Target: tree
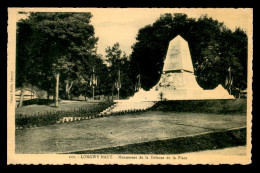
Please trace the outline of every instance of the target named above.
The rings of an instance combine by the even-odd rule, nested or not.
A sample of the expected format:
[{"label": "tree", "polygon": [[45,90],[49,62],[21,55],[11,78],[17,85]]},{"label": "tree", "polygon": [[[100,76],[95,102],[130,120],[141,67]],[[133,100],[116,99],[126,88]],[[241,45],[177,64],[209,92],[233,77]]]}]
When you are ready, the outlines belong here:
[{"label": "tree", "polygon": [[109,73],[107,66],[105,65],[101,55],[94,55],[91,59],[92,61],[88,63],[86,68],[82,69],[82,73],[78,75],[78,79],[74,81],[73,86],[75,87],[71,89],[71,93],[75,96],[80,96],[80,95],[84,96],[86,101],[87,96],[88,97],[92,97],[92,91],[91,93],[92,87],[90,86],[91,76],[94,68],[95,72],[95,75],[97,79],[97,84],[95,88],[95,95],[109,95],[111,90],[109,84],[110,84],[110,80]]},{"label": "tree", "polygon": [[131,82],[130,64],[129,60],[126,54],[120,50],[120,46],[119,43],[115,43],[112,47],[107,46],[106,53],[106,60],[108,63],[108,67],[110,75],[110,79],[111,79],[109,86],[110,86],[112,91],[112,96],[113,94],[116,87],[119,91],[120,88],[120,95],[123,99],[133,94],[134,90],[134,85],[132,81]]},{"label": "tree", "polygon": [[178,35],[180,35],[188,42],[193,63],[195,74],[197,77],[197,82],[205,89],[211,89],[216,87],[219,83],[224,84],[229,67],[232,68],[234,76],[234,87],[245,88],[246,80],[246,65],[244,65],[247,60],[247,35],[243,30],[239,29],[233,32],[227,28],[224,24],[205,15],[202,16],[198,19],[190,18],[185,14],[163,14],[156,22],[151,25],[148,25],[140,29],[136,38],[137,42],[132,47],[133,50],[130,59],[132,78],[133,81],[139,73],[142,77],[141,79],[142,87],[147,90],[151,88],[159,81],[162,71],[164,59],[165,59],[169,41]]},{"label": "tree", "polygon": [[109,84],[111,80],[110,81],[109,74],[109,70],[106,64],[104,63],[103,58],[101,55],[99,55],[96,60],[95,63],[95,69],[97,80],[96,94],[99,95],[109,95],[111,90]]},{"label": "tree", "polygon": [[39,40],[38,42],[35,42],[34,37],[36,37],[35,33],[33,31],[33,22],[29,20],[23,20],[17,23],[17,47],[16,52],[17,56],[16,61],[16,88],[20,88],[21,90],[20,98],[19,103],[19,107],[23,107],[23,98],[24,94],[27,89],[32,87],[32,85],[38,85],[37,79],[41,72],[39,70],[41,66],[39,63],[40,59],[37,55],[37,50],[34,48],[36,48],[43,43]]},{"label": "tree", "polygon": [[[46,85],[46,84],[55,82],[55,105],[58,106],[58,103],[60,78],[64,80],[67,86],[66,91],[68,98],[71,89],[72,83],[77,77],[79,73],[81,73],[82,69],[87,67],[88,62],[90,62],[96,52],[96,44],[98,39],[94,35],[94,29],[90,22],[91,14],[89,13],[38,13],[30,13],[28,18],[18,22],[18,37],[22,38],[17,45],[19,51],[24,47],[28,47],[28,50],[33,50],[33,55],[31,55],[29,51],[25,50],[25,54],[18,52],[17,57],[20,61],[18,66],[22,66],[25,65],[31,67],[36,64],[38,64],[36,71],[26,68],[19,70],[28,77],[32,73],[37,75],[36,82],[40,81],[40,88],[47,89],[54,86]],[[24,42],[21,41],[25,38],[29,41],[23,46]],[[18,76],[18,80],[24,81],[23,79]],[[28,62],[27,59],[33,60]],[[22,28],[28,28],[31,30],[25,29]],[[26,24],[26,27],[22,26]]]}]

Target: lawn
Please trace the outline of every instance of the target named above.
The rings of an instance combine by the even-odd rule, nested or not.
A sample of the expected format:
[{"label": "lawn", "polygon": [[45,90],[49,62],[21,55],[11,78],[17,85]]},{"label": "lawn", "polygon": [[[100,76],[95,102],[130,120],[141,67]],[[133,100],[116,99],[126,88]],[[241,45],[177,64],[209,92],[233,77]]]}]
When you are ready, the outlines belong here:
[{"label": "lawn", "polygon": [[165,101],[159,102],[154,105],[153,110],[169,112],[173,111],[188,112],[198,112],[203,113],[201,112],[208,113],[225,114],[242,113],[246,113],[247,111],[247,100],[245,99],[229,99],[225,100],[225,99],[221,100],[217,100],[211,99],[213,100],[185,100]]},{"label": "lawn", "polygon": [[[246,104],[245,100],[214,100],[210,101],[186,101],[160,102],[147,112],[122,115],[72,122],[61,124],[56,124],[28,129],[16,130],[16,153],[56,153],[79,152],[86,153],[91,150],[95,150],[112,153],[117,152],[114,148],[120,146],[122,154],[127,151],[137,153],[143,151],[147,153],[159,152],[155,149],[151,151],[146,145],[148,141],[148,146],[167,144],[175,147],[176,138],[186,137],[183,139],[187,140],[186,136],[191,136],[208,133],[222,132],[234,128],[245,128],[246,124]],[[75,101],[61,101],[58,108],[51,105],[37,105],[35,104],[16,109],[16,115],[21,114],[25,114],[31,116],[40,113],[63,111],[70,111],[76,109],[84,109],[90,112],[99,108],[103,108],[106,103],[97,102]],[[188,138],[194,142],[201,140],[207,141],[215,135],[210,135],[205,138]],[[229,143],[225,146],[230,146],[243,144],[243,134],[238,143]],[[211,149],[206,147],[211,145],[202,144],[201,149]],[[170,154],[174,150],[165,150],[164,152]],[[225,138],[226,134],[217,135]],[[135,146],[141,151],[133,150]],[[184,152],[182,149],[173,152]],[[222,144],[216,147],[224,147]],[[193,149],[190,151],[196,151]]]},{"label": "lawn", "polygon": [[60,153],[73,152],[97,149],[101,149],[140,143],[165,140],[187,136],[215,132],[221,132],[230,129],[244,127],[246,126],[246,114],[231,114],[233,115],[223,114],[191,113],[187,112],[171,112],[149,111],[142,113],[130,114],[100,118],[62,124],[58,124],[21,130],[16,130],[16,153]]},{"label": "lawn", "polygon": [[[246,128],[237,129],[228,131],[214,132],[211,133],[192,136],[176,138],[171,139],[163,140],[152,141],[134,144],[124,145],[126,146],[111,147],[102,149],[92,150],[79,151],[70,153],[69,154],[125,154],[176,154],[192,152],[200,151],[205,150],[215,150],[224,148],[229,147],[238,146],[242,146],[246,145]],[[233,154],[235,153],[230,153]]]},{"label": "lawn", "polygon": [[61,101],[58,107],[56,107],[53,105],[39,105],[35,104],[26,106],[20,108],[16,108],[15,113],[16,111],[16,115],[21,114],[25,115],[30,116],[40,113],[54,112],[61,111],[68,111],[76,109],[80,109],[91,110],[97,108],[103,102],[95,102],[77,101]]}]

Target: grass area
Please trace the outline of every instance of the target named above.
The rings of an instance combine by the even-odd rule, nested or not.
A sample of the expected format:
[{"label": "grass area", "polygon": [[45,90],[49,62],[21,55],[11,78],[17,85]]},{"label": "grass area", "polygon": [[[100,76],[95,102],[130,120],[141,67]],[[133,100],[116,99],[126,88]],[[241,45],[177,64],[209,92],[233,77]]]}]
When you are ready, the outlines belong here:
[{"label": "grass area", "polygon": [[[82,151],[92,149],[92,150],[104,148],[113,150],[110,152],[117,151],[116,146],[121,146],[118,151],[126,152],[152,152],[152,151],[161,153],[174,152],[181,152],[185,149],[189,152],[208,149],[234,146],[239,145],[245,145],[241,142],[243,135],[237,138],[235,133],[232,138],[232,133],[228,134],[216,133],[214,138],[210,142],[212,136],[205,136],[202,138],[188,138],[188,142],[182,141],[171,141],[170,139],[175,139],[184,136],[210,132],[224,131],[228,129],[246,126],[246,100],[242,99],[234,100],[216,100],[176,101],[160,102],[155,105],[150,111],[139,113],[114,116],[74,122],[73,123],[55,124],[49,123],[47,127],[39,127],[28,129],[16,130],[16,153],[62,153],[71,151]],[[69,111],[79,109],[83,109],[87,112],[93,112],[100,108],[105,109],[104,107],[107,102],[99,103],[91,103],[83,101],[61,101],[58,108],[51,105],[31,105],[16,109],[16,115],[22,114],[35,118],[39,112],[45,114],[62,111]],[[49,121],[47,117],[42,116],[41,122],[45,125]],[[50,116],[50,122],[56,122],[55,116]],[[180,148],[178,149],[166,150],[170,146]],[[186,149],[181,147],[182,143],[186,145]],[[160,151],[159,148],[165,148],[165,150]],[[156,142],[150,144],[149,141]],[[188,144],[193,145],[189,148]],[[199,142],[198,146],[195,141]],[[216,146],[212,145],[216,142]]]},{"label": "grass area", "polygon": [[67,111],[75,110],[77,109],[92,110],[103,105],[103,104],[107,104],[109,102],[95,102],[77,101],[61,101],[58,107],[56,107],[52,104],[46,105],[40,105],[36,104],[20,107],[22,108],[16,108],[15,113],[16,113],[16,117],[21,114],[22,115],[33,116],[39,114],[37,113],[42,114],[50,112]]},{"label": "grass area", "polygon": [[105,109],[109,107],[114,103],[110,102],[103,102],[95,104],[91,104],[84,102],[79,102],[65,101],[67,102],[62,102],[58,108],[44,105],[32,105],[23,107],[16,110],[16,117],[15,124],[17,128],[29,128],[35,126],[39,127],[40,126],[44,126],[54,124],[62,118],[65,117],[86,117],[89,119],[93,117],[94,117]]},{"label": "grass area", "polygon": [[220,149],[230,147],[237,146],[246,145],[246,128],[241,128],[243,129],[231,130],[227,131],[217,132],[201,135],[164,140],[160,140],[141,143],[135,144],[131,144],[123,146],[113,147],[101,149],[73,152],[68,154],[177,154],[191,152],[206,150]]},{"label": "grass area", "polygon": [[247,153],[247,147],[246,145],[242,145],[240,146],[228,147],[226,148],[210,150],[197,151],[195,152],[186,153],[184,154],[195,155],[230,155],[245,156]]},{"label": "grass area", "polygon": [[168,101],[164,101],[156,103],[151,109],[152,110],[161,111],[165,111],[165,112],[169,111],[188,112],[214,113],[221,114],[243,113],[246,113],[247,105],[247,100],[245,99],[231,99],[229,100],[184,100]]},{"label": "grass area", "polygon": [[144,143],[145,142],[177,138],[184,136],[219,131],[246,126],[246,114],[214,114],[200,113],[178,112],[147,111],[142,113],[130,114],[93,119],[52,125],[20,130],[16,130],[15,135],[15,141],[16,153],[25,153],[29,154],[46,153],[62,153],[67,152],[99,149],[120,146],[124,146],[130,144]]}]

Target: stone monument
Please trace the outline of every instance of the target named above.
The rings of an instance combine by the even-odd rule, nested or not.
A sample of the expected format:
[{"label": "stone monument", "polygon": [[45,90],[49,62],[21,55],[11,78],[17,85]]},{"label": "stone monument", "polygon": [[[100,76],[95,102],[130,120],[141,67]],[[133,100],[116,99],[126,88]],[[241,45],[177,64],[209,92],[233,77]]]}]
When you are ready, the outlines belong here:
[{"label": "stone monument", "polygon": [[[183,39],[179,34],[174,39],[170,41],[167,52],[166,57],[164,61],[163,72],[159,81],[150,91],[144,92],[143,90],[143,100],[157,101],[161,99],[168,100],[190,100],[213,99],[231,99],[235,98],[226,91],[222,85],[217,85],[219,86],[212,90],[203,90],[198,84],[195,77],[193,65],[187,41]],[[138,98],[140,101],[140,94],[136,93],[136,97],[138,94]],[[134,100],[135,96],[130,99]]]},{"label": "stone monument", "polygon": [[169,100],[184,99],[192,98],[193,96],[202,92],[203,90],[197,83],[194,73],[193,65],[190,53],[188,43],[179,35],[170,41],[163,68],[163,73],[160,80],[156,86],[156,90],[162,91],[164,97]]},{"label": "stone monument", "polygon": [[211,90],[203,90],[198,84],[195,77],[194,72],[193,65],[189,49],[188,43],[182,37],[178,35],[169,44],[168,50],[164,61],[163,72],[159,81],[153,88],[148,91],[143,90],[142,88],[131,97],[127,100],[114,100],[119,103],[114,105],[100,113],[100,115],[122,112],[141,110],[145,110],[153,106],[157,101],[164,100],[195,100],[218,99],[234,99],[234,96],[230,95],[229,94],[226,89],[224,89],[222,85],[218,85],[215,89]]}]

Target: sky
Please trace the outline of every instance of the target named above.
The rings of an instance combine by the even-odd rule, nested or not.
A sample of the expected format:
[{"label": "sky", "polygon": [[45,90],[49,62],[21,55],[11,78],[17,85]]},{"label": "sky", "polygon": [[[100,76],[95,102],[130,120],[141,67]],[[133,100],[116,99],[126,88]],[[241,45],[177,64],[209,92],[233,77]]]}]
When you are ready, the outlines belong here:
[{"label": "sky", "polygon": [[219,21],[224,23],[227,27],[234,31],[237,26],[243,29],[248,33],[249,18],[250,18],[249,14],[242,9],[236,10],[231,8],[230,11],[220,10],[198,10],[166,9],[114,9],[112,10],[105,10],[93,11],[92,14],[93,14],[92,23],[95,29],[95,36],[99,37],[98,48],[98,53],[105,55],[105,50],[107,46],[113,46],[114,43],[119,42],[121,50],[127,52],[125,53],[129,55],[132,51],[131,46],[136,42],[136,38],[139,29],[147,25],[155,22],[159,18],[161,14],[166,13],[180,13],[178,12],[187,13],[188,17],[197,18],[204,14],[208,14],[208,16]]},{"label": "sky", "polygon": [[95,29],[95,36],[99,38],[97,52],[105,57],[105,50],[108,46],[112,47],[114,43],[118,42],[120,45],[120,49],[128,55],[130,55],[132,51],[131,46],[136,42],[136,38],[139,29],[147,25],[155,22],[159,18],[161,14],[168,13],[185,13],[189,17],[196,18],[196,19],[203,15],[207,14],[209,18],[210,17],[224,23],[228,28],[234,31],[237,26],[241,28],[248,33],[248,32],[252,32],[252,10],[244,9],[202,9],[195,8],[191,9],[187,9],[179,8],[175,9],[167,8],[122,8],[93,8],[83,9],[85,8],[77,9],[78,8],[70,9],[54,9],[49,8],[47,9],[38,9],[28,10],[31,11],[35,10],[38,11],[62,11],[60,10],[76,11],[91,12],[93,15],[91,22]]}]

